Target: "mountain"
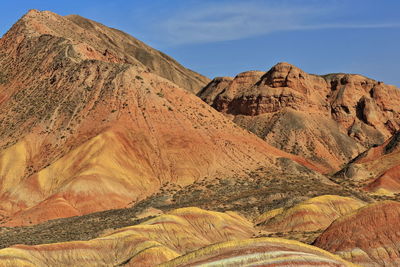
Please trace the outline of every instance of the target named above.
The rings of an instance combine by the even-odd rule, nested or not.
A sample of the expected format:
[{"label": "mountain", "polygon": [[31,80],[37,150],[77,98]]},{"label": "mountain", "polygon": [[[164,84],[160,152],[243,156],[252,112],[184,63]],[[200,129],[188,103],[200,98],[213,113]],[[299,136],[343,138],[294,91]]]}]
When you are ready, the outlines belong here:
[{"label": "mountain", "polygon": [[[314,165],[299,157],[280,151],[240,128],[192,94],[160,76],[157,68],[153,70],[136,60],[133,53],[125,62],[120,59],[126,55],[114,45],[105,56],[98,53],[108,44],[101,41],[99,36],[114,38],[116,44],[121,44],[119,32],[75,16],[65,18],[50,12],[30,11],[12,27],[0,41],[0,70],[4,78],[0,87],[0,212],[7,226],[32,224],[56,218],[80,215],[103,210],[127,207],[171,186],[186,186],[198,180],[240,176],[261,166],[273,170],[284,169],[283,165],[275,164],[283,158],[289,158],[310,168],[319,169]],[[170,61],[170,73],[176,71],[176,64]]]},{"label": "mountain", "polygon": [[253,132],[270,144],[287,152],[299,155],[323,166],[325,173],[332,173],[339,170],[342,166],[365,150],[377,144],[381,144],[400,128],[400,92],[396,87],[387,85],[360,75],[346,74],[332,74],[321,76],[306,73],[300,69],[288,63],[278,63],[267,72],[251,71],[238,74],[235,78],[225,77],[216,78],[212,81],[198,93],[199,97],[242,127]]},{"label": "mountain", "polygon": [[249,71],[232,78],[217,78],[212,81],[185,68],[172,59],[124,33],[75,15],[63,17],[48,11],[30,10],[0,40],[0,266],[123,266],[254,265],[271,266],[284,265],[353,266],[355,262],[369,265],[397,263],[397,211],[400,201],[379,201],[385,199],[398,200],[397,185],[399,126],[398,89],[359,75],[335,74],[320,76],[308,74],[287,63],[280,63],[267,72]]},{"label": "mountain", "polygon": [[121,31],[107,27],[101,24],[77,15],[71,15],[63,17],[48,11],[31,10],[17,23],[13,27],[3,40],[4,45],[11,45],[13,38],[17,35],[21,38],[24,36],[38,37],[42,35],[57,37],[67,39],[72,42],[63,44],[70,47],[64,52],[72,58],[76,57],[99,60],[110,63],[127,64],[141,67],[173,82],[186,90],[193,92],[197,92],[209,82],[209,79],[182,66],[175,60],[159,51],[152,48],[133,37]]}]

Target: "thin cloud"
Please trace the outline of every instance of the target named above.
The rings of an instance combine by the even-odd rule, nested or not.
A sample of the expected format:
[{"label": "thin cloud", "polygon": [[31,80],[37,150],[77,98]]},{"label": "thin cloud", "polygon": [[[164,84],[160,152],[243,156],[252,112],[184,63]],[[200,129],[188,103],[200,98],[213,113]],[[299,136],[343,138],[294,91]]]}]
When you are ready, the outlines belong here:
[{"label": "thin cloud", "polygon": [[241,39],[268,34],[281,31],[335,29],[389,28],[396,28],[400,27],[400,23],[354,24],[356,23],[321,23],[321,15],[327,15],[332,12],[332,8],[305,6],[269,6],[261,5],[257,2],[248,1],[246,4],[240,3],[234,3],[227,5],[198,6],[194,8],[173,14],[165,19],[163,23],[158,27],[157,32],[159,39],[171,45],[206,43]]}]

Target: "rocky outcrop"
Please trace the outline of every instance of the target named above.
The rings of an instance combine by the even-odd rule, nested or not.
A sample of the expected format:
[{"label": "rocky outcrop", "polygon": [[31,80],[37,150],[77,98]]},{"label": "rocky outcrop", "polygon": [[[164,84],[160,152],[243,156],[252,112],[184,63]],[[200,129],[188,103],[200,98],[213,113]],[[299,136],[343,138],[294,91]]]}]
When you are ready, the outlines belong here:
[{"label": "rocky outcrop", "polygon": [[366,149],[376,144],[382,143],[400,128],[400,91],[395,87],[359,75],[347,74],[332,74],[321,76],[308,74],[296,67],[287,63],[279,63],[266,73],[258,72],[246,72],[238,75],[234,78],[216,78],[197,94],[203,100],[221,112],[232,118],[239,125],[253,132],[271,144],[288,152],[300,155],[325,166],[325,172],[337,171],[344,164]]},{"label": "rocky outcrop", "polygon": [[314,245],[338,255],[347,260],[362,266],[399,266],[400,262],[400,255],[398,247],[399,239],[399,235],[400,203],[392,201],[385,201],[369,205],[336,220],[317,238]]}]

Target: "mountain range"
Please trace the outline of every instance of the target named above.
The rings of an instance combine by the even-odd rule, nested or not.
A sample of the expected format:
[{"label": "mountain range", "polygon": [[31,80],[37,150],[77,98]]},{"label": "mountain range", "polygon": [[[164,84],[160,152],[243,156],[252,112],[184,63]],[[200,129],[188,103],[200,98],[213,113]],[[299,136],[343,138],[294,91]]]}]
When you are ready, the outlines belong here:
[{"label": "mountain range", "polygon": [[400,192],[400,92],[398,88],[357,74],[338,73],[323,75],[310,74],[291,64],[282,62],[265,71],[246,71],[234,77],[217,77],[212,80],[186,68],[170,57],[125,33],[77,15],[61,16],[49,11],[29,10],[0,40],[0,266],[331,266],[398,266],[400,262],[399,236]]}]

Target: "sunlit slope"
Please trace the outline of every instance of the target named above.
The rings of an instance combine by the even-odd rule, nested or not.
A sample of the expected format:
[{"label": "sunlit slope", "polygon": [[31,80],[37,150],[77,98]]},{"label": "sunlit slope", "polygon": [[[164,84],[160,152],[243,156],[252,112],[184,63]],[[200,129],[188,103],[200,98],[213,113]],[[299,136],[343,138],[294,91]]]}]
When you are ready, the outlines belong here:
[{"label": "sunlit slope", "polygon": [[207,211],[196,208],[184,208],[175,210],[135,226],[123,228],[90,241],[77,241],[33,246],[19,245],[0,250],[0,266],[115,266],[119,265],[130,266],[154,266],[160,263],[167,261],[187,252],[192,251],[211,244],[226,241],[250,238],[254,231],[251,223],[233,212],[223,213]]},{"label": "sunlit slope", "polygon": [[339,257],[318,248],[295,241],[275,238],[258,238],[236,241],[231,241],[209,246],[172,260],[158,266],[167,267],[190,266],[284,266],[355,266],[353,263],[347,262]]},{"label": "sunlit slope", "polygon": [[310,231],[323,230],[329,226],[333,221],[339,217],[347,214],[365,205],[365,202],[353,198],[331,195],[324,195],[307,200],[291,207],[272,210],[265,213],[256,219],[256,223],[263,229],[270,231],[282,232],[299,231]]}]

